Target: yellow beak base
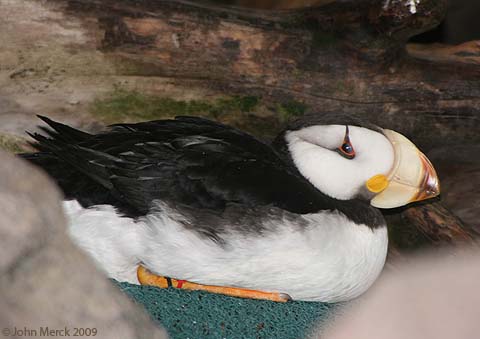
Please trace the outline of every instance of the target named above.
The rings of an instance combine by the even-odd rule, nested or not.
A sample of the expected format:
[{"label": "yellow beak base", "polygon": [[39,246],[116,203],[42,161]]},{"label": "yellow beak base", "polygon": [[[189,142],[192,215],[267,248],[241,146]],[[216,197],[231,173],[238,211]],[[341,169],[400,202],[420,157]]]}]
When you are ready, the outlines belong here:
[{"label": "yellow beak base", "polygon": [[369,191],[373,193],[378,193],[386,189],[389,183],[388,179],[385,175],[381,174],[379,174],[372,177],[367,181],[366,186]]}]

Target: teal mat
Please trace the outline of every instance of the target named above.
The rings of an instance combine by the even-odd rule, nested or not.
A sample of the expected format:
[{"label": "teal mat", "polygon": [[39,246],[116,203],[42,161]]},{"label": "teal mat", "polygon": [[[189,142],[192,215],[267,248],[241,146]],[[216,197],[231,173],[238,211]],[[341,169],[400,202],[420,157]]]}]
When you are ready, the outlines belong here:
[{"label": "teal mat", "polygon": [[125,283],[118,283],[119,287],[128,295],[146,308],[151,317],[165,328],[172,339],[223,338],[267,338],[284,339],[304,338],[311,333],[312,328],[317,327],[319,323],[327,318],[339,305],[311,302],[302,302],[296,301],[285,303],[277,303],[269,301],[244,299],[236,298],[196,291],[187,291],[173,288],[163,289],[147,286],[142,286]]}]

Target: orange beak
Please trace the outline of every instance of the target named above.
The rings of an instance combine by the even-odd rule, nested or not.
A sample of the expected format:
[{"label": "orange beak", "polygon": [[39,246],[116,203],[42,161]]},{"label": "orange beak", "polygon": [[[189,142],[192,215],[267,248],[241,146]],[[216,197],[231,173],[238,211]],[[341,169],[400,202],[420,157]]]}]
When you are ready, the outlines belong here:
[{"label": "orange beak", "polygon": [[395,157],[394,166],[385,178],[385,188],[374,197],[371,201],[371,205],[380,208],[393,208],[403,206],[409,203],[423,200],[435,197],[440,194],[440,187],[438,177],[433,166],[426,156],[409,140],[399,133],[389,130],[384,130],[385,134],[392,144],[394,149]]}]

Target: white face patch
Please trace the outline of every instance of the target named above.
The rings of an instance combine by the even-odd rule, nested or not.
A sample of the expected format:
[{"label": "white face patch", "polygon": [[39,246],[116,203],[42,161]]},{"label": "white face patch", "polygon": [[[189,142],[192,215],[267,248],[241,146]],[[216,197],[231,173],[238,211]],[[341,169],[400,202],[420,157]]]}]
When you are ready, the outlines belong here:
[{"label": "white face patch", "polygon": [[354,159],[348,159],[337,153],[335,149],[341,146],[345,137],[346,125],[328,125],[326,126],[312,126],[295,131],[287,132],[285,136],[288,147],[293,160],[302,175],[310,181],[317,189],[330,196],[338,199],[347,200],[356,196],[365,185],[366,181],[375,175],[380,174],[387,175],[394,163],[394,152],[393,147],[387,138],[381,133],[365,128],[354,126],[349,126],[350,141],[355,151]]}]

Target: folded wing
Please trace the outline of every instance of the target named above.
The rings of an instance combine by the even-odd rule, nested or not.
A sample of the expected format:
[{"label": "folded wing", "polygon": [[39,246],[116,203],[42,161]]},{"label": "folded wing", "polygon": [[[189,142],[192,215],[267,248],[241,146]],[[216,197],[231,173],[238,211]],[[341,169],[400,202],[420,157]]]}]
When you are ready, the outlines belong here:
[{"label": "folded wing", "polygon": [[270,146],[252,136],[230,127],[197,117],[178,117],[173,120],[162,120],[133,124],[112,125],[109,131],[94,135],[82,132],[41,116],[50,127],[46,135],[31,134],[36,141],[34,145],[40,152],[22,156],[41,166],[55,178],[68,198],[78,199],[83,205],[102,204],[112,204],[129,214],[142,215],[147,213],[156,199],[192,207],[223,211],[228,204],[234,203],[252,207],[266,205],[272,205],[296,213],[306,213],[332,208],[330,200],[318,191],[305,180],[290,163],[281,158]]}]

